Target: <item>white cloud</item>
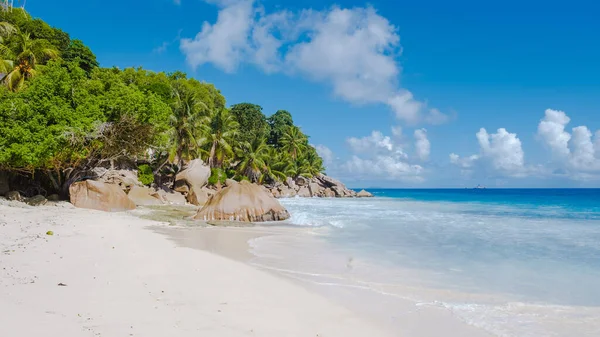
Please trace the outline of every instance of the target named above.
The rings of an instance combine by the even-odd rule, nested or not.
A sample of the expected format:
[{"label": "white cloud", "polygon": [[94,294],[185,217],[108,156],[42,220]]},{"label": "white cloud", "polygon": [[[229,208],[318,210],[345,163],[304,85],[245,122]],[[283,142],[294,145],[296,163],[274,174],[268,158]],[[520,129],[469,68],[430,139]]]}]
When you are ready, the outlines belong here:
[{"label": "white cloud", "polygon": [[481,128],[476,134],[480,150],[480,154],[476,154],[466,157],[462,157],[452,152],[449,157],[451,163],[461,168],[463,174],[472,172],[476,163],[483,159],[494,171],[505,176],[520,177],[526,176],[536,169],[525,165],[524,153],[521,142],[515,133],[510,133],[504,128],[499,128],[496,133],[489,134],[485,128]]},{"label": "white cloud", "polygon": [[595,176],[591,173],[600,174],[600,131],[597,131],[593,139],[592,132],[585,126],[579,126],[572,129],[572,134],[565,130],[570,118],[562,111],[547,109],[544,117],[540,122],[538,126],[538,134],[546,146],[549,147],[554,157],[554,163],[560,169],[567,170],[567,174],[576,179],[590,179]]},{"label": "white cloud", "polygon": [[392,140],[389,136],[385,136],[379,131],[373,131],[370,136],[359,138],[351,137],[347,139],[347,142],[355,154],[356,153],[371,153],[376,152],[381,153],[382,150],[385,153],[393,152],[395,151],[402,156],[406,156],[399,147],[396,150]]},{"label": "white cloud", "polygon": [[181,39],[180,47],[182,51],[186,56],[187,62],[194,68],[209,62],[227,72],[234,72],[237,68],[239,64],[247,55],[249,46],[248,37],[251,31],[251,27],[254,23],[254,16],[255,12],[253,0],[243,0],[231,3],[227,2],[225,7],[219,11],[217,21],[215,24],[204,22],[201,30],[194,39],[185,38]]},{"label": "white cloud", "polygon": [[464,169],[469,169],[473,167],[476,161],[480,159],[480,155],[473,155],[466,157],[463,158],[458,155],[454,153],[449,154],[450,160],[451,163],[460,167]]},{"label": "white cloud", "polygon": [[424,179],[421,175],[423,172],[423,168],[419,165],[412,165],[397,158],[390,156],[376,156],[373,158],[363,159],[355,155],[348,161],[344,164],[344,168],[355,177],[359,178],[359,180],[365,180],[369,179],[374,180],[382,179],[387,180],[399,180],[419,182],[424,181]]},{"label": "white cloud", "polygon": [[489,135],[484,128],[481,128],[479,132],[476,134],[483,156],[490,159],[495,169],[502,171],[510,175],[523,173],[524,165],[524,153],[522,149],[521,142],[516,134],[508,132],[506,129],[502,128],[498,129],[497,133]]},{"label": "white cloud", "polygon": [[545,116],[538,126],[538,134],[551,149],[554,155],[560,159],[569,156],[570,152],[568,145],[571,135],[565,131],[565,126],[570,122],[570,118],[562,111],[547,109],[545,112]]},{"label": "white cloud", "polygon": [[415,143],[416,155],[421,161],[425,161],[429,159],[430,152],[431,146],[430,142],[427,137],[427,130],[423,128],[424,129],[418,129],[414,131]]},{"label": "white cloud", "polygon": [[170,43],[165,41],[159,46],[153,49],[153,53],[161,54],[166,51]]},{"label": "white cloud", "polygon": [[[397,137],[392,138],[379,131],[374,131],[368,136],[360,138],[354,137],[347,138],[347,142],[353,154],[350,159],[339,167],[344,171],[352,178],[358,180],[394,180],[416,182],[424,181],[423,173],[426,171],[422,166],[411,162],[413,161],[403,149],[398,140],[401,135],[401,129],[393,126],[392,131]],[[425,129],[415,130],[415,156],[422,159],[428,157],[430,148]]]},{"label": "white cloud", "polygon": [[335,95],[351,103],[357,104],[380,103],[388,105],[394,112],[398,119],[412,123],[421,122],[439,124],[448,120],[447,116],[436,109],[429,109],[425,103],[416,100],[411,92],[398,86],[401,70],[395,59],[400,52],[399,37],[396,27],[370,7],[349,9],[334,7],[322,11],[306,10],[297,12],[281,11],[267,14],[263,7],[255,4],[254,0],[206,1],[221,6],[216,22],[212,24],[205,21],[201,30],[194,39],[182,39],[180,47],[190,65],[195,68],[208,62],[227,72],[234,72],[242,62],[253,63],[267,73],[281,72],[291,75],[299,74],[312,80],[330,85]]},{"label": "white cloud", "polygon": [[330,166],[334,165],[334,156],[333,152],[326,146],[320,144],[315,146],[315,148],[320,157],[323,159],[323,163],[326,168],[330,168]]}]

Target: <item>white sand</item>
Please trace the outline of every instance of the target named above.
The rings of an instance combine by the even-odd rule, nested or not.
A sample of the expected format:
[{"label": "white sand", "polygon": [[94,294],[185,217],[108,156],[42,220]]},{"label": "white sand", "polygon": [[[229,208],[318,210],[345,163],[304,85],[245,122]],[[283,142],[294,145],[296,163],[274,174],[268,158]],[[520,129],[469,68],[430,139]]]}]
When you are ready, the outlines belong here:
[{"label": "white sand", "polygon": [[[41,336],[144,336],[176,337],[193,336],[299,336],[342,337],[361,336],[394,336],[354,313],[292,283],[242,263],[203,251],[177,247],[175,243],[145,227],[157,224],[125,214],[113,214],[72,208],[69,204],[32,208],[9,207],[0,203],[0,336],[14,337]],[[50,230],[54,232],[53,237],[44,234]]]}]

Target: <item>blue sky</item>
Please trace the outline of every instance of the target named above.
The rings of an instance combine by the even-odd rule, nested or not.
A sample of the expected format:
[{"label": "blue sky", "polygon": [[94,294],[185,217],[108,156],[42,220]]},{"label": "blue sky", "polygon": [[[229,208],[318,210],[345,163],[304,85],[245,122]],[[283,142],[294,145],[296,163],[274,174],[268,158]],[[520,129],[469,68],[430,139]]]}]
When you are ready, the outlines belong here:
[{"label": "blue sky", "polygon": [[292,2],[239,0],[61,1],[59,6],[55,2],[28,0],[26,10],[89,44],[103,66],[139,66],[158,71],[183,70],[220,88],[230,104],[248,101],[262,106],[267,115],[279,109],[289,110],[327,160],[328,173],[343,179],[349,186],[434,187],[470,187],[477,184],[508,187],[600,186],[600,134],[594,135],[600,126],[600,23],[594,14],[600,12],[600,5],[589,2],[506,1],[490,3],[478,1],[432,1],[406,2],[383,0],[366,2],[353,0],[332,2],[301,0]]}]

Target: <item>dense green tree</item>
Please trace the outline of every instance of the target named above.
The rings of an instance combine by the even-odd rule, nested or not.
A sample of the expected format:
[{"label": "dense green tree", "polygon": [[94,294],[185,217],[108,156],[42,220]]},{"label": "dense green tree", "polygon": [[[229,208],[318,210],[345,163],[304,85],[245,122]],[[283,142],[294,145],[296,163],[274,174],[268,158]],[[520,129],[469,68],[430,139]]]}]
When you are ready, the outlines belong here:
[{"label": "dense green tree", "polygon": [[16,91],[23,87],[25,80],[33,78],[37,73],[37,67],[41,64],[42,60],[59,58],[59,51],[45,40],[37,40],[31,39],[30,34],[25,32],[18,31],[11,37],[11,41],[8,47],[12,53],[13,59],[13,69],[5,74],[1,80],[11,91]]},{"label": "dense green tree", "polygon": [[293,126],[293,119],[291,113],[285,110],[279,110],[267,119],[269,126],[269,134],[267,144],[277,147],[280,147],[280,140],[283,135],[289,127]]},{"label": "dense green tree", "polygon": [[100,68],[92,51],[79,40],[70,40],[69,35],[37,19],[32,19],[24,10],[0,11],[0,78],[5,86],[0,86],[0,169],[41,179],[54,190],[65,193],[72,182],[85,178],[91,168],[124,160],[143,165],[145,175],[167,171],[175,175],[187,160],[203,158],[213,170],[214,182],[222,182],[226,176],[264,183],[300,176],[311,177],[323,171],[323,161],[298,127],[294,126],[291,114],[282,109],[267,119],[259,105],[247,103],[237,104],[227,110],[225,98],[214,85],[189,78],[184,72],[157,73],[138,68]]},{"label": "dense green tree", "polygon": [[253,143],[256,139],[260,139],[266,137],[268,130],[268,124],[265,116],[262,112],[262,107],[258,105],[249,103],[239,103],[241,104],[236,104],[231,107],[231,113],[235,116],[237,121],[239,124],[239,138],[240,142],[246,142]]},{"label": "dense green tree", "polygon": [[203,116],[207,109],[206,104],[199,100],[196,94],[184,80],[178,80],[173,83],[173,94],[174,100],[171,105],[172,111],[171,119],[172,133],[172,140],[171,159],[180,164],[185,160],[190,160],[198,157],[198,131]]},{"label": "dense green tree", "polygon": [[64,52],[62,56],[65,61],[69,62],[73,61],[78,62],[80,68],[84,69],[89,74],[93,69],[98,67],[99,63],[97,62],[96,57],[88,47],[80,40],[74,39],[76,40],[71,40],[69,45]]},{"label": "dense green tree", "polygon": [[237,173],[241,176],[246,176],[250,182],[262,182],[265,176],[264,174],[269,170],[266,163],[270,155],[268,146],[266,143],[264,138],[256,138],[253,143],[245,142],[241,143],[236,154],[240,160],[236,167]]},{"label": "dense green tree", "polygon": [[281,148],[289,154],[293,160],[296,160],[307,147],[307,138],[301,131],[298,127],[294,126],[290,126],[283,135],[280,140]]}]

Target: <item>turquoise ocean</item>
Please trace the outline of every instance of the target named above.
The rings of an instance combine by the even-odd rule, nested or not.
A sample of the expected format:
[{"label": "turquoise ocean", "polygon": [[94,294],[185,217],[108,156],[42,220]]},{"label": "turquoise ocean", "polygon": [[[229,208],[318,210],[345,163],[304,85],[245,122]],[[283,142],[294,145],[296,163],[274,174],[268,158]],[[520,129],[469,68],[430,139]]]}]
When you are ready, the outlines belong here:
[{"label": "turquoise ocean", "polygon": [[336,287],[372,292],[374,303],[386,303],[385,318],[393,323],[396,316],[392,298],[418,305],[435,306],[449,311],[454,316],[495,336],[600,336],[600,189],[370,189],[376,197],[367,199],[335,199],[293,198],[280,200],[293,216],[288,222],[289,227],[301,228],[306,235],[282,237],[262,237],[251,243],[255,255],[254,264],[279,271],[301,281],[329,286],[327,292]]}]

